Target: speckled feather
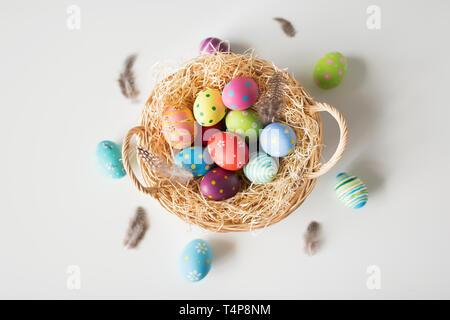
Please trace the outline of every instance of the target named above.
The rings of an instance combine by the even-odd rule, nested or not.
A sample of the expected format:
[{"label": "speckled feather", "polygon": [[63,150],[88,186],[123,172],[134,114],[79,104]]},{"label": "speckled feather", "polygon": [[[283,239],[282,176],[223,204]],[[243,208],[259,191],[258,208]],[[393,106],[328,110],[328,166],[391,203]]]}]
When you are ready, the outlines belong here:
[{"label": "speckled feather", "polygon": [[124,244],[127,248],[132,249],[136,248],[143,239],[148,228],[148,223],[147,216],[145,211],[143,207],[138,207],[134,216],[130,220],[129,225],[124,242]]},{"label": "speckled feather", "polygon": [[118,80],[119,86],[124,97],[136,101],[139,94],[139,90],[137,88],[133,68],[137,55],[133,54],[128,57],[125,61],[124,66],[124,71],[120,75]]},{"label": "speckled feather", "polygon": [[283,102],[284,90],[283,88],[285,84],[281,73],[276,71],[275,71],[269,79],[267,83],[267,91],[263,93],[256,104],[256,108],[259,109],[259,119],[263,126],[267,125],[275,120],[277,114],[281,107]]},{"label": "speckled feather", "polygon": [[304,235],[305,248],[305,253],[311,256],[315,254],[319,248],[321,243],[321,228],[319,223],[315,221],[312,221],[308,226]]},{"label": "speckled feather", "polygon": [[291,22],[283,18],[277,17],[273,19],[278,22],[279,22],[284,33],[289,37],[294,37],[296,34],[296,30],[294,26],[293,26]]},{"label": "speckled feather", "polygon": [[177,181],[181,183],[186,183],[194,178],[193,174],[187,170],[181,169],[174,165],[171,165],[161,158],[157,157],[140,147],[138,147],[137,150],[138,156],[146,162],[150,166],[156,169],[159,174],[164,177]]}]

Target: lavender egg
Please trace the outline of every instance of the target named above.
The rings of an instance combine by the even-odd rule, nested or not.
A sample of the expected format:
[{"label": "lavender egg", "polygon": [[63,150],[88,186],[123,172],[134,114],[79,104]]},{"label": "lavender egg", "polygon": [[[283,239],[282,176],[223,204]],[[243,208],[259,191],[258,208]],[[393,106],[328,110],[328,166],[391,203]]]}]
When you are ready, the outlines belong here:
[{"label": "lavender egg", "polygon": [[233,197],[239,190],[240,180],[236,173],[231,171],[226,170],[218,167],[213,169],[204,176],[200,184],[200,190],[203,195],[208,199],[213,200],[224,200]]},{"label": "lavender egg", "polygon": [[230,52],[229,45],[228,43],[218,38],[210,37],[203,40],[200,45],[200,54],[216,54],[216,52]]}]

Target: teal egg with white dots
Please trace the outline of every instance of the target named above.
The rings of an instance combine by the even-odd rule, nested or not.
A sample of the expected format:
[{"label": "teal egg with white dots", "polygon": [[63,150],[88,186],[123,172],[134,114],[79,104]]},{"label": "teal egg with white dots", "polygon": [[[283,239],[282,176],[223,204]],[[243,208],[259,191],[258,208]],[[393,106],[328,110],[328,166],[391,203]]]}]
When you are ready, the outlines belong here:
[{"label": "teal egg with white dots", "polygon": [[273,158],[265,153],[259,153],[251,156],[249,161],[244,167],[244,173],[247,178],[253,183],[258,184],[263,184],[272,181],[275,177],[279,169],[278,160]]},{"label": "teal egg with white dots", "polygon": [[339,174],[336,176],[335,190],[338,198],[345,206],[350,208],[357,209],[363,207],[367,203],[368,199],[368,190],[365,184],[357,177],[344,172]]},{"label": "teal egg with white dots", "polygon": [[179,259],[179,266],[182,277],[188,281],[192,282],[196,282],[202,280],[209,272],[211,268],[213,257],[212,251],[210,246],[205,240],[199,239],[195,239],[187,244],[184,249],[183,249]]},{"label": "teal egg with white dots", "polygon": [[296,136],[294,130],[286,124],[280,123],[272,123],[266,126],[262,131],[260,137],[260,144],[263,151],[271,156],[276,157],[282,157],[287,155],[292,152],[296,144]]},{"label": "teal egg with white dots", "polygon": [[96,157],[99,168],[104,175],[111,178],[116,179],[121,178],[126,175],[122,160],[122,154],[120,146],[115,143],[111,141],[106,140],[101,142],[97,145],[96,152]]},{"label": "teal egg with white dots", "polygon": [[178,152],[175,156],[174,161],[176,165],[180,168],[184,169],[191,172],[195,176],[202,176],[206,174],[213,166],[213,162],[207,149],[199,146],[193,146],[184,149]]}]

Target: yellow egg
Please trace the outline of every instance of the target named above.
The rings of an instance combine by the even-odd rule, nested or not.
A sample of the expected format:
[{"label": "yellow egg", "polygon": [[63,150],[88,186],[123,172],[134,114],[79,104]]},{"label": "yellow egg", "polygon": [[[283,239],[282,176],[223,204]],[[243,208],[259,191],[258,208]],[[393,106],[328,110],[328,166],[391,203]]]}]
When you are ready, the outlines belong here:
[{"label": "yellow egg", "polygon": [[194,116],[196,121],[201,125],[207,127],[213,126],[221,121],[225,115],[226,108],[222,101],[221,92],[216,89],[206,89],[198,93],[197,97],[194,103]]}]

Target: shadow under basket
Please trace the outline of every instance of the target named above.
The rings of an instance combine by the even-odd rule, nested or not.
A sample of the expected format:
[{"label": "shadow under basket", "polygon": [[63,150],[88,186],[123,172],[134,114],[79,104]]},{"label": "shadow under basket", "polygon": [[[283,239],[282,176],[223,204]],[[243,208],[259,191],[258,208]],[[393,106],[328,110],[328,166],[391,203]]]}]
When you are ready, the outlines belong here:
[{"label": "shadow under basket", "polygon": [[[214,55],[203,55],[193,59],[176,72],[157,83],[148,100],[142,114],[141,125],[131,129],[125,137],[122,150],[125,169],[137,189],[153,197],[168,211],[178,216],[186,222],[214,232],[244,232],[264,228],[281,220],[297,209],[311,192],[317,178],[331,169],[341,157],[347,142],[347,127],[342,115],[333,107],[327,104],[315,102],[308,92],[288,73],[275,66],[270,62],[248,54],[218,53]],[[297,142],[293,151],[287,156],[280,158],[279,170],[273,182],[262,184],[252,184],[243,174],[239,173],[241,180],[240,191],[232,198],[222,201],[207,200],[199,190],[200,178],[195,178],[185,185],[181,183],[160,175],[157,169],[138,158],[143,183],[136,177],[130,164],[131,140],[136,135],[138,146],[173,163],[172,150],[162,134],[162,113],[165,107],[177,104],[192,106],[198,92],[207,88],[223,89],[228,82],[237,77],[248,77],[255,80],[261,93],[266,92],[268,81],[275,71],[281,72],[284,82],[284,96],[282,108],[277,115],[276,121],[286,123],[295,131]],[[335,153],[328,162],[321,164],[322,136],[321,120],[319,112],[327,111],[337,120],[340,130],[340,140]]]}]

